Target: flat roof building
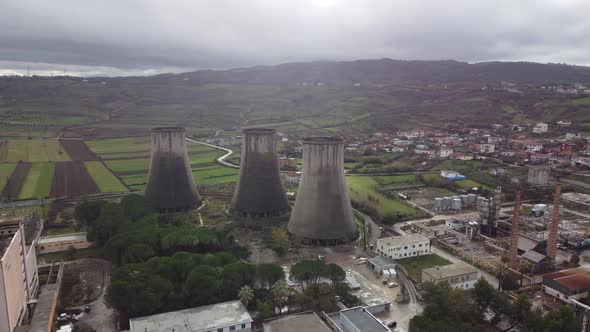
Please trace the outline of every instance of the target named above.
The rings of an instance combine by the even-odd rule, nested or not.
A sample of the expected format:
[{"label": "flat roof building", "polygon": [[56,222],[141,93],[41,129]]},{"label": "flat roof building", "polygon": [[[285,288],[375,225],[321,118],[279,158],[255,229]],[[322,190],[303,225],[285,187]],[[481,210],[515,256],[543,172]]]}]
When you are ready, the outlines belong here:
[{"label": "flat roof building", "polygon": [[394,259],[401,259],[405,258],[431,254],[431,250],[430,239],[424,236],[417,234],[409,234],[393,237],[381,238],[377,240],[376,250],[380,255]]},{"label": "flat roof building", "polygon": [[346,309],[339,312],[328,314],[327,316],[334,330],[341,332],[356,332],[360,331],[365,332],[387,332],[391,331],[366,309],[362,307],[356,307],[354,308]]},{"label": "flat roof building", "polygon": [[247,310],[241,302],[236,300],[228,302],[220,303],[176,311],[135,318],[129,320],[130,326],[130,332],[208,332],[206,331],[217,332],[240,331],[248,332],[252,330],[252,324],[253,320]]},{"label": "flat roof building", "polygon": [[264,322],[264,332],[298,332],[302,331],[309,332],[331,332],[332,330],[326,326],[324,322],[313,312],[307,312],[305,313],[290,315],[281,317]]},{"label": "flat roof building", "polygon": [[55,252],[66,251],[72,248],[77,249],[84,249],[93,246],[93,243],[88,241],[85,232],[80,233],[76,233],[60,235],[48,236],[40,238],[38,242],[37,249],[38,253],[41,254]]},{"label": "flat roof building", "polygon": [[479,278],[479,271],[472,266],[465,263],[455,263],[447,265],[423,269],[422,272],[422,282],[444,283],[443,282],[448,283],[451,287],[464,290],[468,289],[472,289]]}]

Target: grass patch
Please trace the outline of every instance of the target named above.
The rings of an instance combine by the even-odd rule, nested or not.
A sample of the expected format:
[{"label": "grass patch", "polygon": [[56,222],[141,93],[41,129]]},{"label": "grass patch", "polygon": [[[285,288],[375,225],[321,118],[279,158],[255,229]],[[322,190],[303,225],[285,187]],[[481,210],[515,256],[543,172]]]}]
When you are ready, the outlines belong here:
[{"label": "grass patch", "polygon": [[480,186],[484,188],[484,189],[491,190],[492,188],[488,186],[472,180],[468,179],[466,179],[462,180],[454,181],[453,183],[457,184],[460,188],[465,189],[470,189],[475,187],[476,188],[480,187]]},{"label": "grass patch", "polygon": [[91,176],[95,182],[98,186],[101,192],[105,193],[116,192],[126,192],[127,190],[123,184],[110,172],[106,169],[102,163],[98,161],[89,161],[85,162],[85,166]]},{"label": "grass patch", "polygon": [[584,97],[586,98],[581,98],[570,100],[571,104],[580,106],[585,105],[590,105],[590,97]]},{"label": "grass patch", "polygon": [[85,142],[90,149],[94,152],[99,155],[130,152],[131,153],[137,153],[137,151],[150,151],[150,141],[149,137],[139,137],[137,138],[107,139],[101,140],[90,140]]},{"label": "grass patch", "polygon": [[194,169],[192,173],[193,174],[193,178],[197,185],[201,185],[223,183],[237,182],[239,173],[239,169],[220,167],[222,166],[212,166],[211,168],[205,169]]},{"label": "grass patch", "polygon": [[49,253],[43,254],[38,256],[38,259],[41,264],[47,264],[56,261],[64,260],[65,261],[75,260],[87,258],[102,258],[103,256],[102,248],[87,248],[73,251],[69,251]]},{"label": "grass patch", "polygon": [[11,175],[16,167],[16,163],[4,163],[0,164],[0,192],[2,191],[8,180]]},{"label": "grass patch", "polygon": [[11,162],[16,162],[20,161],[27,162],[67,161],[71,160],[69,156],[62,148],[58,140],[44,139],[9,139],[8,142],[7,156],[6,161]]},{"label": "grass patch", "polygon": [[401,259],[396,261],[405,268],[410,276],[414,280],[421,281],[422,274],[422,270],[428,268],[438,266],[442,266],[451,264],[451,262],[435,254],[426,255],[420,256]]},{"label": "grass patch", "polygon": [[49,196],[49,195],[54,173],[54,163],[47,162],[45,163],[33,163],[28,175],[27,176],[18,196],[19,199],[34,198],[44,198]]},{"label": "grass patch", "polygon": [[396,176],[377,176],[371,177],[381,186],[385,186],[406,185],[414,185],[422,183],[416,179],[416,175],[398,175]]},{"label": "grass patch", "polygon": [[149,168],[149,164],[150,160],[148,159],[129,159],[125,160],[114,160],[105,162],[106,166],[112,171],[116,173],[122,172],[137,171],[143,171],[147,172]]},{"label": "grass patch", "polygon": [[362,176],[349,176],[346,177],[350,198],[358,204],[365,205],[376,210],[379,216],[394,215],[399,211],[405,216],[414,217],[424,215],[424,212],[409,205],[399,200],[391,198],[377,191],[378,183],[372,177]]}]

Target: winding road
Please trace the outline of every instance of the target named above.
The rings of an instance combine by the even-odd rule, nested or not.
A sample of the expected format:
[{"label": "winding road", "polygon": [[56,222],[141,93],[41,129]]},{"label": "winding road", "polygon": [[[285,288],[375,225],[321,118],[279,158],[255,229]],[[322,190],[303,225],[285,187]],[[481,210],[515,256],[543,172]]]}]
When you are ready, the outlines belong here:
[{"label": "winding road", "polygon": [[188,138],[184,138],[190,142],[199,144],[214,148],[226,152],[225,154],[217,158],[216,161],[220,164],[227,167],[239,169],[241,167],[238,165],[236,165],[225,160],[228,157],[232,154],[233,154],[233,150],[215,145],[200,141]]}]

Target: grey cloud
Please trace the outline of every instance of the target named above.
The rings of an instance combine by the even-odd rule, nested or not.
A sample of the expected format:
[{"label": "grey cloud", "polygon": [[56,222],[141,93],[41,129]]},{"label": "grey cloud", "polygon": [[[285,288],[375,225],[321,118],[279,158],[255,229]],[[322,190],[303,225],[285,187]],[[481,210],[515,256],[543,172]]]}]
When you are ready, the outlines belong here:
[{"label": "grey cloud", "polygon": [[96,1],[58,0],[54,1],[4,0],[0,2],[0,70],[13,72],[36,63],[35,67],[49,72],[66,67],[80,73],[131,74],[211,68],[225,68],[296,61],[357,59],[361,58],[454,59],[465,61],[518,60],[590,64],[590,21],[586,19],[590,2],[570,0],[509,1],[505,0],[470,1],[444,0],[393,1],[389,0],[354,1],[338,0],[293,0],[287,1],[265,0],[108,0]]}]

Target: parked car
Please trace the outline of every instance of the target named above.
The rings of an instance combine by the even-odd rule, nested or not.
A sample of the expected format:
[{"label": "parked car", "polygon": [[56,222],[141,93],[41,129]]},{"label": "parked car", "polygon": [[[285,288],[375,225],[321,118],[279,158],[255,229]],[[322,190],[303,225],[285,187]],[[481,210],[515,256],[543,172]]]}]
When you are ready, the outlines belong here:
[{"label": "parked car", "polygon": [[394,288],[398,286],[398,284],[393,282],[394,283],[389,283],[388,286],[388,288]]},{"label": "parked car", "polygon": [[391,328],[395,328],[397,327],[397,323],[396,321],[392,321],[386,325]]},{"label": "parked car", "polygon": [[84,308],[84,312],[89,313],[91,310],[91,306],[89,305],[85,305]]}]

